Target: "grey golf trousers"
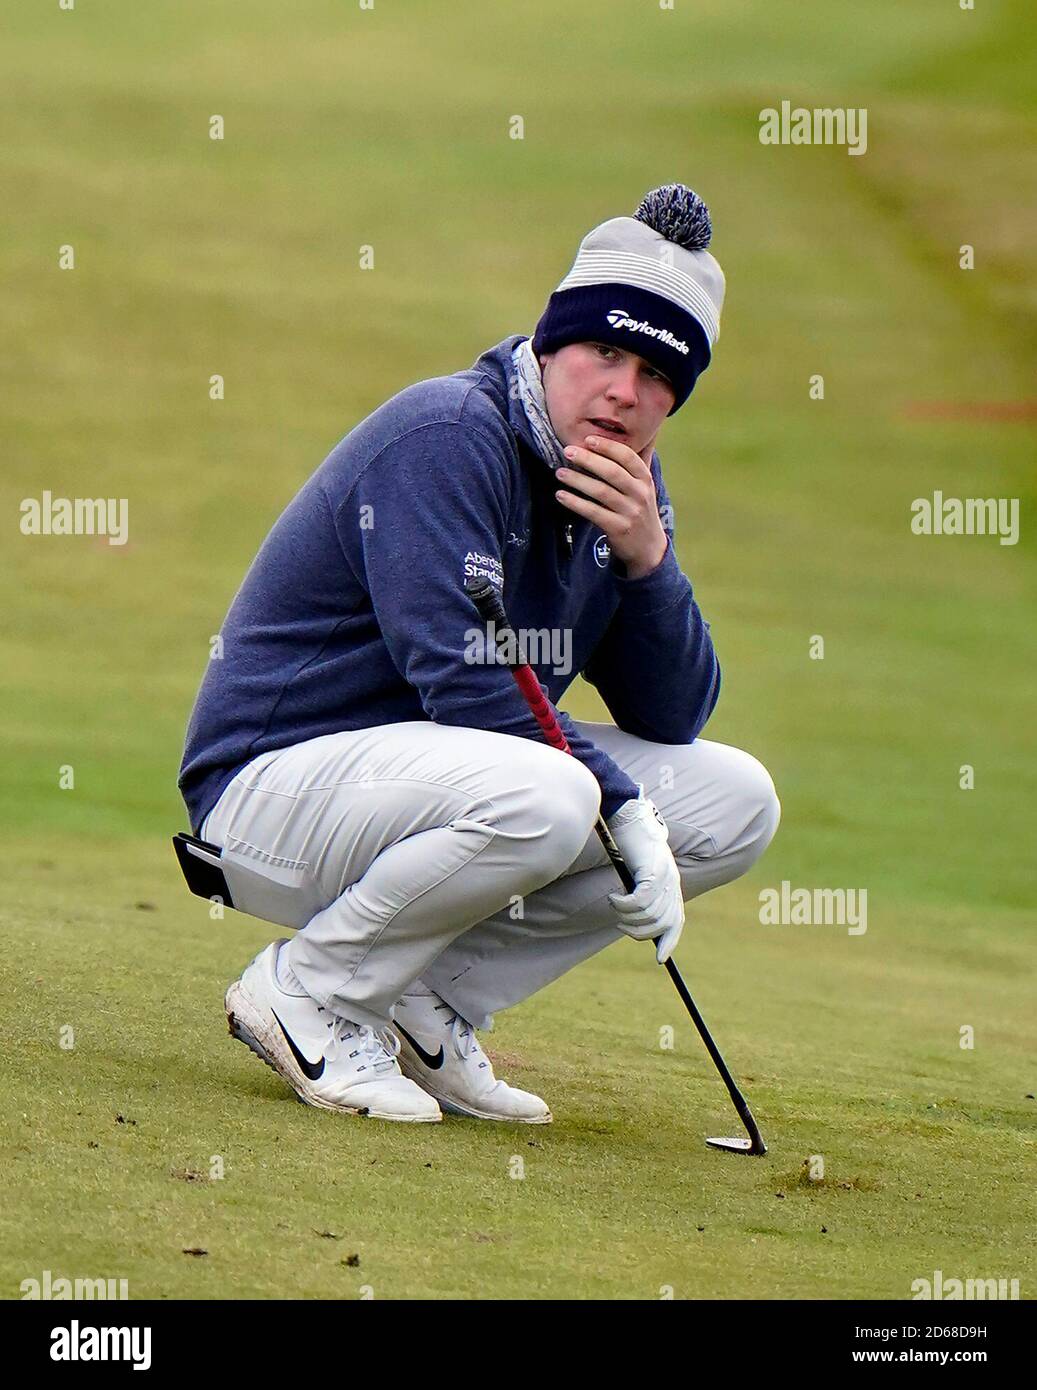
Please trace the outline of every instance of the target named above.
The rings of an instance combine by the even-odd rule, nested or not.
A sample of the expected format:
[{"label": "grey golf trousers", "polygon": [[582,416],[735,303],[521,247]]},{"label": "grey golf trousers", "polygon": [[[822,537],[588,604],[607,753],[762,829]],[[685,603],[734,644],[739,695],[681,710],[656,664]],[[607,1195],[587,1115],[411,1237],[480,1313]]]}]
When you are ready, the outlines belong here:
[{"label": "grey golf trousers", "polygon": [[[581,762],[545,744],[490,731],[415,721],[331,734],[258,756],[231,780],[202,827],[202,837],[223,847],[235,903],[256,916],[298,929],[288,948],[289,961],[306,991],[330,1011],[357,1023],[383,1028],[392,1018],[395,1001],[419,978],[476,1027],[490,1027],[494,1012],[520,1002],[621,936],[608,895],[622,888],[593,828],[601,800],[597,781]],[[578,723],[584,734],[613,758],[660,808],[688,901],[743,874],[761,856],[779,825],[780,807],[770,775],[754,757],[736,748],[700,739],[688,745],[653,744],[604,723]]]}]

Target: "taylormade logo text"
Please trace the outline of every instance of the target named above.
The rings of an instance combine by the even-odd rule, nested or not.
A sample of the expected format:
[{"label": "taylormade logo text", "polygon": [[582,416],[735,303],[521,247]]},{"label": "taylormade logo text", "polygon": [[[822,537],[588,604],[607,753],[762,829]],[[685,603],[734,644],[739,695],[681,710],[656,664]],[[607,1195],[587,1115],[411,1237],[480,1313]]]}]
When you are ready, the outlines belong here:
[{"label": "taylormade logo text", "polygon": [[621,328],[645,334],[657,339],[685,355],[689,354],[689,348],[686,342],[676,339],[669,330],[654,327],[644,320],[638,321],[630,317],[625,310],[613,309],[606,314],[607,322],[614,328]]}]

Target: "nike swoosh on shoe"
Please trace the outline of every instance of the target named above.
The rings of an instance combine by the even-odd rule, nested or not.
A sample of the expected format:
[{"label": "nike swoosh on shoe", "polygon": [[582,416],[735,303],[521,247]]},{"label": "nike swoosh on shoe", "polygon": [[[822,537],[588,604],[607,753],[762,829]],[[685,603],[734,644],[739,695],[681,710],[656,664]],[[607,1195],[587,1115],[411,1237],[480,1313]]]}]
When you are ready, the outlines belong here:
[{"label": "nike swoosh on shoe", "polygon": [[318,1063],[311,1063],[300,1050],[286,1029],[276,1012],[272,1010],[273,1016],[277,1022],[299,1066],[308,1079],[317,1080],[322,1076],[325,1069],[325,1059],[323,1055]]},{"label": "nike swoosh on shoe", "polygon": [[425,1051],[422,1047],[399,1023],[394,1021],[393,1027],[405,1037],[422,1062],[430,1069],[438,1069],[443,1066],[445,1059],[445,1052],[442,1043],[436,1055],[432,1055]]}]

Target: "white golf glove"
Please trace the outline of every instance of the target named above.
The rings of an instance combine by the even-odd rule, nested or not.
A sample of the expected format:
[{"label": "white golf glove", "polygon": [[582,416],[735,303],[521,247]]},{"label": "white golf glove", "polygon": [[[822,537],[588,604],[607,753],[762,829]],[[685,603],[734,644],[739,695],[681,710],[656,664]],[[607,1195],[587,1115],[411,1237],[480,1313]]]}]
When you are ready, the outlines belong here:
[{"label": "white golf glove", "polygon": [[666,825],[658,810],[640,785],[638,798],[628,800],[606,822],[635,881],[634,893],[609,893],[609,899],[616,911],[620,929],[636,940],[659,938],[656,960],[661,964],[668,960],[680,939],[685,917],[680,873],[668,844]]}]

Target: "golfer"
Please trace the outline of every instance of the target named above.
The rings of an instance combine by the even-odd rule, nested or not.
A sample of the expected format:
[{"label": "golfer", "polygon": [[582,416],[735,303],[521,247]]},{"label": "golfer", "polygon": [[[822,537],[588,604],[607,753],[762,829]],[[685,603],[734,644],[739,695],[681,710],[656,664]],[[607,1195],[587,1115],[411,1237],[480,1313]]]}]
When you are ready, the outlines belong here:
[{"label": "golfer", "polygon": [[[749,753],[698,737],[717,701],[720,673],[709,630],[673,550],[673,521],[655,444],[664,421],[686,402],[717,341],[724,288],[705,204],[682,184],[652,190],[633,215],[609,219],[588,233],[530,337],[514,334],[484,353],[470,369],[410,385],[353,428],[296,494],[263,543],[228,612],[191,716],[179,781],[194,833],[219,848],[234,906],[296,932],[264,948],[226,992],[230,1028],[308,1104],[396,1121],[439,1121],[444,1110],[489,1120],[546,1124],[553,1117],[544,1099],[497,1079],[477,1036],[496,1012],[517,1004],[625,935],[659,939],[658,960],[672,953],[684,924],[684,903],[745,873],[771,841],[781,813],[770,775]],[[548,746],[463,586],[475,574],[499,587],[513,628],[542,639],[530,662],[554,706],[578,673],[597,689],[614,722],[559,721],[575,757]],[[601,810],[637,883],[626,895],[592,827]]]}]

